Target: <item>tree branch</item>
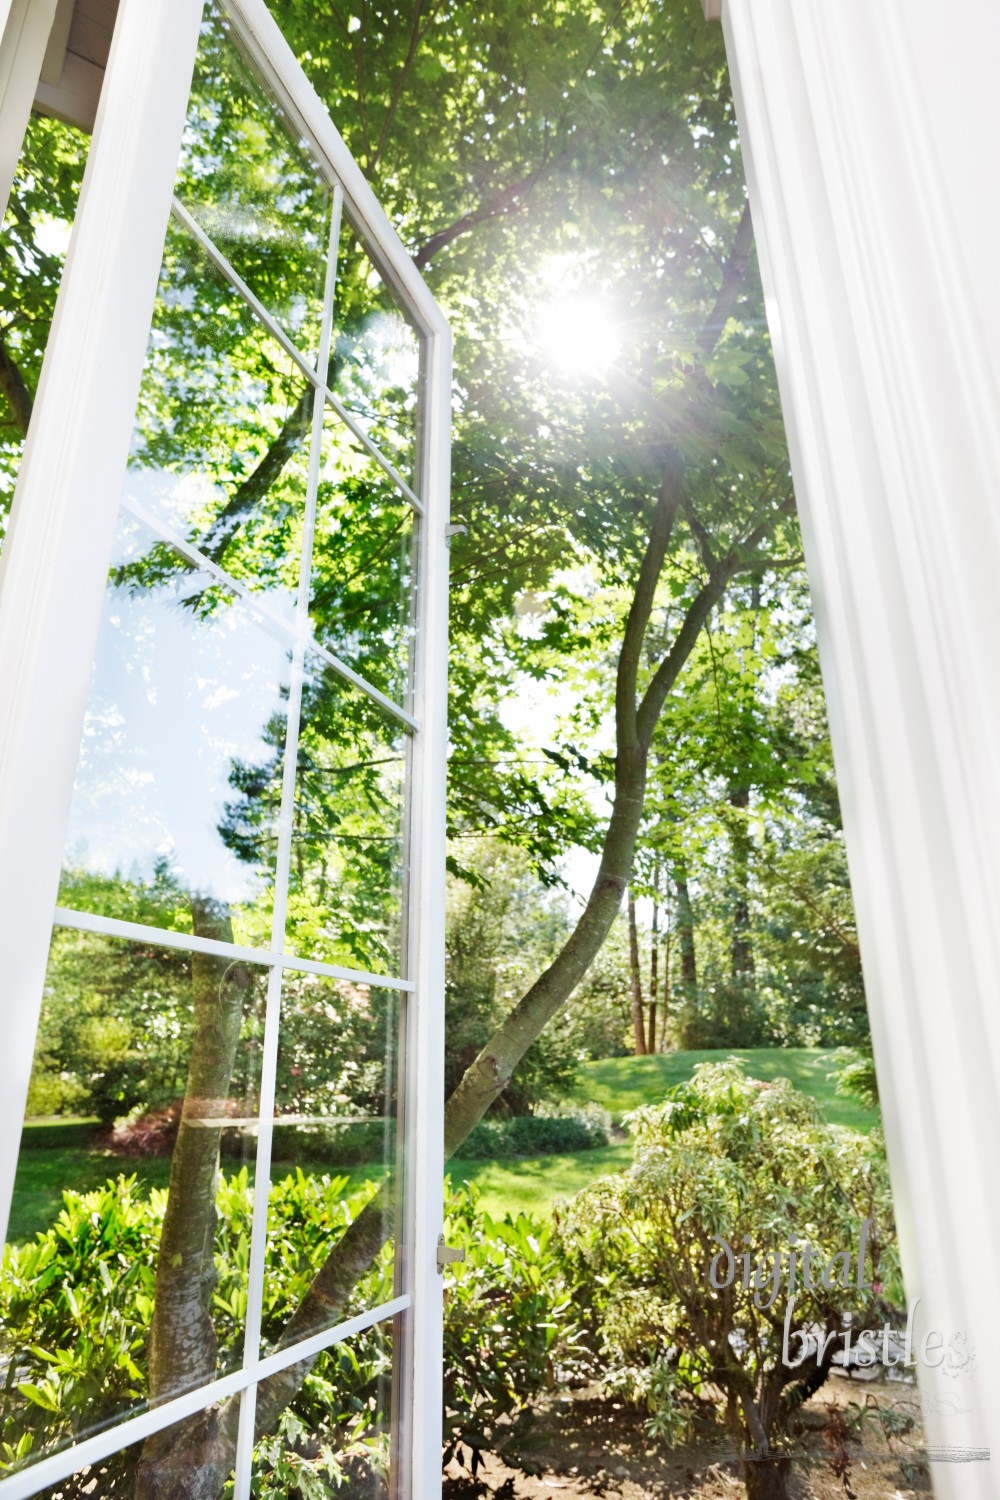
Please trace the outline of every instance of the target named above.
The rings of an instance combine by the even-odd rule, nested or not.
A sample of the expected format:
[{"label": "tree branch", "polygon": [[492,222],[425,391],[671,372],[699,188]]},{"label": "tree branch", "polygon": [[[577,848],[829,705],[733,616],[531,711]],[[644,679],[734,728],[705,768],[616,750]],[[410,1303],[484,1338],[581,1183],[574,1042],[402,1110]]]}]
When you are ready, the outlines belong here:
[{"label": "tree branch", "polygon": [[640,742],[648,747],[665,699],[675,682],[712,610],[721,598],[737,569],[728,558],[726,563],[717,566],[689,606],[671,649],[661,662],[647,687],[637,712],[637,725]]},{"label": "tree branch", "polygon": [[5,398],[16,426],[23,436],[27,435],[33,409],[33,398],[23,375],[8,349],[0,332],[0,390]]},{"label": "tree branch", "polygon": [[619,755],[625,745],[637,740],[636,699],[638,673],[642,650],[660,576],[678,510],[682,502],[684,474],[683,464],[672,450],[664,467],[650,534],[627,619],[617,670],[615,701],[617,744]]},{"label": "tree branch", "polygon": [[308,384],[299,397],[279,432],[253,471],[239,484],[213,522],[210,531],[201,544],[201,550],[215,563],[220,564],[232,535],[241,519],[265,497],[288,461],[300,448],[310,430],[315,390]]},{"label": "tree branch", "polygon": [[750,206],[748,201],[744,207],[729,254],[724,267],[722,281],[712,310],[697,338],[697,347],[707,357],[713,352],[729,319],[732,315],[747,272],[753,245],[753,233]]},{"label": "tree branch", "polygon": [[367,162],[368,171],[373,172],[381,156],[393,124],[417,52],[440,6],[440,0],[435,0],[421,26],[421,19],[423,0],[416,0],[407,53],[396,77],[386,114],[376,145]]},{"label": "tree branch", "polygon": [[519,198],[534,187],[542,173],[552,163],[545,163],[530,174],[498,192],[477,208],[470,211],[432,235],[413,255],[414,264],[419,269],[424,269],[439,251],[480,224],[501,216],[515,207]]},{"label": "tree branch", "polygon": [[686,493],[684,500],[684,513],[699,550],[704,565],[707,572],[711,573],[717,565],[717,561],[712,550],[707,530],[701,522],[696,513],[690,495]]},{"label": "tree branch", "polygon": [[[648,747],[665,699],[692,649],[698,634],[731,581],[738,573],[767,564],[767,559],[744,556],[747,549],[755,549],[765,538],[774,522],[774,511],[769,511],[756,527],[719,562],[710,570],[708,579],[689,607],[671,650],[661,662],[647,687],[637,714],[638,731],[641,742]],[[790,497],[778,508],[778,514],[788,514],[794,511],[794,499]]]}]

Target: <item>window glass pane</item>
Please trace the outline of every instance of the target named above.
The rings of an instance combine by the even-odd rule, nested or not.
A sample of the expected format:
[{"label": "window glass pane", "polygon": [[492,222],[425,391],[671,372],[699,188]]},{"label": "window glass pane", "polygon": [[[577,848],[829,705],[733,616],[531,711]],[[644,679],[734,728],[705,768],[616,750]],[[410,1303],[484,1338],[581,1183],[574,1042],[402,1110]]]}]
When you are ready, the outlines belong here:
[{"label": "window glass pane", "polygon": [[[76,909],[191,932],[194,901],[207,896],[226,906],[216,936],[231,941],[268,945],[290,649],[242,600],[184,562],[141,525],[124,516],[120,528],[95,661],[69,824],[60,902]],[[257,835],[251,846],[241,836],[236,814],[249,801],[253,807]]]},{"label": "window glass pane", "polygon": [[[234,1444],[228,1439],[237,1429],[240,1397],[236,1396],[219,1407],[211,1408],[166,1428],[143,1442],[135,1443],[75,1473],[54,1485],[35,1492],[37,1500],[134,1500],[137,1473],[156,1474],[161,1493],[192,1494],[206,1458],[218,1461],[218,1491],[226,1481],[227,1459],[230,1463]],[[0,1468],[0,1475],[28,1466],[33,1460],[30,1454],[19,1463]]]},{"label": "window glass pane", "polygon": [[392,974],[399,974],[406,736],[401,725],[314,655],[306,659],[302,728],[298,757],[286,944],[289,950],[314,959]]},{"label": "window glass pane", "polygon": [[254,293],[304,353],[314,359],[318,345],[329,237],[331,192],[309,147],[251,67],[217,5],[209,4],[203,26],[181,154],[176,194]]},{"label": "window glass pane", "polygon": [[392,1325],[379,1323],[346,1343],[336,1345],[319,1356],[290,1408],[260,1441],[254,1454],[253,1487],[254,1500],[286,1500],[290,1493],[337,1496],[341,1500],[385,1500],[388,1490],[390,1439]]},{"label": "window glass pane", "polygon": [[311,616],[314,633],[322,644],[388,696],[405,703],[410,684],[415,531],[416,515],[385,473],[331,411],[325,427],[312,567]]},{"label": "window glass pane", "polygon": [[329,386],[410,486],[416,483],[416,438],[420,368],[419,337],[403,315],[350,225],[346,225],[341,239],[334,321],[334,347]]},{"label": "window glass pane", "polygon": [[[399,998],[395,991],[286,971],[283,980],[281,1035],[278,1065],[263,1327],[265,1343],[272,1346],[282,1335],[292,1310],[299,1309],[295,1333],[301,1338],[393,1298],[393,1237],[397,1189],[397,1089]],[[317,1299],[311,1311],[308,1289],[320,1271],[336,1272],[339,1243],[348,1226],[360,1218],[373,1261],[357,1282],[347,1281],[332,1300]]]},{"label": "window glass pane", "polygon": [[302,515],[314,390],[288,356],[223,279],[188,232],[172,221],[168,231],[131,448],[125,494],[248,586],[268,590],[274,605],[291,612],[298,584]]},{"label": "window glass pane", "polygon": [[[59,927],[53,935],[0,1292],[0,1360],[18,1371],[17,1388],[8,1392],[3,1440],[16,1448],[24,1431],[32,1430],[34,1455],[105,1427],[116,1418],[239,1367],[242,1355],[265,970],[207,955],[192,955]],[[197,926],[209,931],[218,914],[201,902]]]}]

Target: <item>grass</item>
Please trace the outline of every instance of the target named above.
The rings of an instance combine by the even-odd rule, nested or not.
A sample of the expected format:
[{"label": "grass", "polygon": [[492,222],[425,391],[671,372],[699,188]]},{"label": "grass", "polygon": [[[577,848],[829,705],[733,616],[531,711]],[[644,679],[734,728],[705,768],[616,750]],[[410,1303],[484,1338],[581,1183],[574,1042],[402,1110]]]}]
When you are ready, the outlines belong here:
[{"label": "grass", "polygon": [[582,1100],[594,1101],[609,1110],[616,1124],[628,1110],[659,1100],[667,1088],[690,1078],[697,1063],[719,1061],[731,1055],[745,1060],[748,1075],[768,1081],[787,1076],[795,1087],[814,1098],[827,1122],[865,1133],[878,1123],[878,1113],[855,1101],[836,1095],[836,1082],[829,1076],[835,1064],[833,1050],[814,1048],[761,1048],[679,1052],[643,1057],[605,1059],[583,1065],[576,1095]]},{"label": "grass", "polygon": [[627,1168],[631,1163],[631,1145],[625,1141],[577,1153],[505,1160],[464,1162],[458,1157],[448,1163],[447,1170],[454,1185],[469,1180],[479,1187],[485,1207],[492,1216],[502,1218],[506,1212],[537,1215],[548,1212],[555,1197],[572,1195],[598,1177]]},{"label": "grass", "polygon": [[[815,1099],[828,1122],[865,1132],[878,1122],[878,1113],[837,1095],[830,1075],[833,1053],[824,1049],[743,1049],[730,1053],[719,1051],[663,1054],[651,1057],[606,1059],[583,1065],[577,1092],[578,1099],[596,1102],[609,1110],[616,1123],[632,1108],[659,1101],[667,1088],[690,1077],[696,1064],[733,1055],[746,1059],[749,1074],[767,1080],[782,1076]],[[151,1187],[167,1186],[170,1160],[161,1158],[128,1159],[113,1155],[98,1145],[91,1121],[30,1121],[26,1126],[12,1204],[9,1234],[11,1241],[22,1242],[53,1223],[62,1207],[62,1192],[68,1187],[87,1192],[116,1176],[135,1173]],[[600,1176],[628,1167],[632,1148],[624,1141],[605,1147],[569,1154],[485,1161],[452,1160],[447,1168],[453,1182],[471,1181],[479,1187],[487,1211],[497,1218],[508,1212],[547,1213],[556,1197],[571,1195]],[[354,1189],[373,1174],[363,1168],[342,1169]],[[294,1170],[294,1162],[275,1162],[274,1173],[278,1178]]]},{"label": "grass", "polygon": [[[169,1157],[126,1158],[93,1145],[88,1149],[77,1144],[63,1145],[56,1143],[37,1150],[33,1141],[30,1148],[22,1147],[14,1188],[8,1232],[10,1242],[22,1243],[53,1224],[63,1206],[63,1192],[68,1188],[81,1192],[88,1192],[119,1176],[136,1175],[147,1188],[168,1187],[170,1164]],[[374,1176],[373,1172],[363,1168],[330,1168],[330,1175],[345,1176],[349,1181],[348,1192],[352,1192]],[[296,1162],[279,1162],[273,1164],[274,1179],[279,1180],[295,1171]],[[222,1170],[229,1175],[239,1169],[240,1162],[223,1160]],[[75,1131],[74,1126],[66,1126],[68,1139],[73,1142]],[[45,1129],[55,1138],[56,1127],[47,1122]],[[251,1183],[255,1175],[250,1163],[249,1174]]]}]

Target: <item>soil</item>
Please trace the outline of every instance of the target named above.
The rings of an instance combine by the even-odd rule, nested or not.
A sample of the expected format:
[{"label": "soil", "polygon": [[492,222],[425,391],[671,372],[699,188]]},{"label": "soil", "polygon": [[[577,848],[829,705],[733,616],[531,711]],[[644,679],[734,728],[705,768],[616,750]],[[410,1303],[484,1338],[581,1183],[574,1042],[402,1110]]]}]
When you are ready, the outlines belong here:
[{"label": "soil", "polygon": [[[604,1399],[593,1389],[547,1397],[536,1408],[534,1429],[521,1446],[516,1470],[487,1454],[474,1484],[454,1461],[446,1471],[445,1500],[495,1496],[497,1500],[678,1500],[746,1500],[741,1464],[726,1434],[710,1430],[690,1444],[669,1449],[645,1435],[643,1414],[615,1401]],[[919,1422],[919,1399],[914,1385],[882,1378],[863,1381],[835,1376],[803,1409],[793,1445],[793,1459],[788,1488],[792,1500],[918,1500],[932,1493],[927,1465],[921,1462],[922,1435],[918,1425],[908,1436],[886,1439],[876,1420],[866,1421],[861,1439],[844,1434],[844,1420],[859,1406],[871,1405],[872,1399],[900,1416],[911,1415]]]}]

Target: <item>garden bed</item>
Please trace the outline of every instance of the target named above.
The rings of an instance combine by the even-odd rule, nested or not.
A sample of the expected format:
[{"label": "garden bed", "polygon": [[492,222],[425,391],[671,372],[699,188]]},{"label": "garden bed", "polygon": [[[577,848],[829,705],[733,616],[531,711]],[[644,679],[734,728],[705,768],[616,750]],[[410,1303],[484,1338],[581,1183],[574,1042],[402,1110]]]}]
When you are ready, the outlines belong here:
[{"label": "garden bed", "polygon": [[[444,1500],[472,1500],[473,1496],[503,1500],[674,1500],[684,1496],[707,1500],[744,1500],[745,1492],[732,1442],[721,1432],[669,1450],[646,1436],[642,1414],[618,1402],[601,1399],[594,1388],[579,1392],[548,1396],[535,1405],[536,1424],[522,1451],[523,1468],[513,1469],[487,1454],[476,1488],[454,1462],[446,1472]],[[926,1464],[922,1464],[920,1427],[905,1438],[894,1438],[890,1446],[872,1424],[867,1424],[862,1443],[837,1437],[843,1419],[871,1396],[893,1412],[919,1414],[919,1399],[915,1384],[882,1379],[861,1381],[835,1375],[807,1406],[789,1487],[792,1500],[876,1500],[917,1500],[932,1493]],[[835,1468],[842,1453],[848,1459],[847,1487]]]}]

